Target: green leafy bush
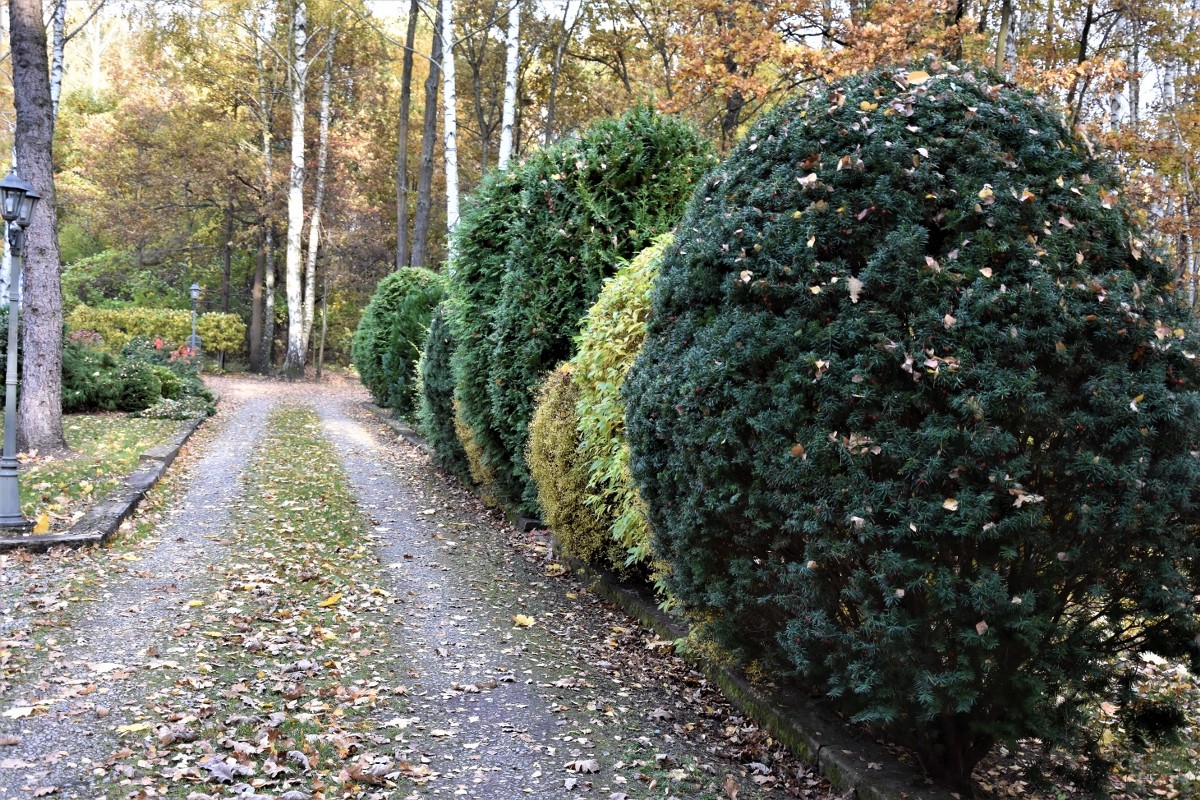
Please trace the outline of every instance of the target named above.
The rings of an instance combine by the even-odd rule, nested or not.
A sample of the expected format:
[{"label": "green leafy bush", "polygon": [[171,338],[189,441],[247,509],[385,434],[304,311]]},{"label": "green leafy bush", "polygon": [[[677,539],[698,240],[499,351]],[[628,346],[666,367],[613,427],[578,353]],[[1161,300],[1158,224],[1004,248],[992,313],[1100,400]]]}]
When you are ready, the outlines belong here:
[{"label": "green leafy bush", "polygon": [[390,408],[399,417],[410,417],[414,413],[416,400],[415,392],[416,368],[421,346],[425,342],[433,312],[442,299],[444,290],[441,278],[429,270],[413,268],[390,273],[381,280],[365,310],[355,333],[352,354],[362,382],[379,405]]},{"label": "green leafy bush", "polygon": [[197,334],[200,338],[203,351],[207,354],[222,351],[231,356],[240,354],[246,350],[247,326],[238,315],[230,313],[209,312],[198,316],[196,326]]},{"label": "green leafy bush", "polygon": [[456,427],[468,458],[473,479],[492,504],[501,497],[520,497],[524,488],[515,481],[508,452],[497,435],[489,391],[489,369],[493,357],[492,314],[499,299],[501,280],[508,267],[510,239],[520,213],[521,173],[519,166],[506,171],[494,171],[487,174],[474,194],[466,199],[459,224],[455,228],[455,270],[452,277],[451,327],[456,336],[456,347],[451,360],[456,387],[457,410]]},{"label": "green leafy bush", "polygon": [[162,397],[162,385],[157,375],[155,366],[141,361],[126,361],[119,368],[120,391],[116,405],[118,410],[130,412],[140,411],[157,403]]},{"label": "green leafy bush", "polygon": [[611,537],[626,550],[615,566],[644,562],[650,556],[650,532],[641,500],[628,467],[629,449],[624,426],[625,404],[619,391],[644,340],[654,284],[665,251],[674,235],[665,233],[631,262],[621,267],[604,285],[596,304],[589,310],[578,338],[578,351],[569,364],[578,395],[579,460],[587,468],[586,506],[611,532]]},{"label": "green leafy bush", "polygon": [[518,171],[522,189],[515,224],[508,234],[507,266],[490,320],[492,352],[487,367],[492,429],[504,452],[490,456],[512,503],[520,503],[527,512],[536,512],[536,491],[523,461],[536,393],[549,369],[574,355],[573,340],[583,315],[596,300],[604,279],[677,221],[699,177],[716,163],[708,146],[695,130],[677,118],[659,115],[646,108],[636,108],[619,119],[601,120],[576,139],[567,140],[530,158]]},{"label": "green leafy bush", "polygon": [[164,399],[179,399],[183,392],[183,383],[179,376],[172,370],[168,367],[156,364],[152,366],[154,373],[159,380],[161,385],[161,394]]},{"label": "green leafy bush", "polygon": [[1118,175],[1036,98],[1007,88],[982,71],[939,74],[882,70],[821,87],[770,112],[698,190],[661,269],[647,341],[624,386],[633,471],[649,507],[656,547],[670,560],[673,593],[714,621],[713,633],[747,656],[773,658],[823,689],[849,714],[913,745],[933,774],[960,787],[995,741],[1031,737],[1061,743],[1076,734],[1081,702],[1114,691],[1117,653],[1197,654],[1197,522],[1200,487],[1200,337],[1175,296],[1172,272],[1143,242],[1118,200]]},{"label": "green leafy bush", "polygon": [[578,415],[576,408],[579,398],[579,391],[573,380],[570,368],[564,365],[550,374],[539,393],[530,431],[526,460],[535,483],[544,520],[553,530],[565,553],[591,563],[623,563],[622,553],[610,534],[609,527],[587,506],[588,470],[579,453]]},{"label": "green leafy bush", "polygon": [[455,430],[454,390],[455,386],[451,362],[456,343],[448,321],[447,303],[443,303],[435,309],[419,365],[422,389],[422,394],[419,412],[420,429],[434,450],[434,461],[441,468],[469,482],[470,472],[466,454]]},{"label": "green leafy bush", "polygon": [[[101,338],[104,348],[115,353],[121,351],[135,337],[158,338],[172,347],[184,343],[191,334],[191,312],[186,310],[136,307],[110,308],[96,308],[79,304],[67,317],[68,331],[95,331]],[[244,350],[246,326],[237,315],[213,312],[197,316],[197,334],[201,337],[203,349],[207,352],[222,350],[235,354]]]}]

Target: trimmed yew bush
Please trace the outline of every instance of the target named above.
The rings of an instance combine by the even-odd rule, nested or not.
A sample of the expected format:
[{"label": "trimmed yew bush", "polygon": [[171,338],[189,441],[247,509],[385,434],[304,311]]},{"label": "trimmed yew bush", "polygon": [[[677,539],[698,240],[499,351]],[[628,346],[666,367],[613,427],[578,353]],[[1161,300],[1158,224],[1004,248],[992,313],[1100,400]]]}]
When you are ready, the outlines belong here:
[{"label": "trimmed yew bush", "polygon": [[528,474],[524,458],[536,392],[548,371],[574,354],[573,340],[583,315],[596,300],[604,279],[677,221],[699,177],[715,163],[708,144],[685,122],[639,107],[619,118],[598,122],[577,139],[566,140],[528,160],[518,171],[522,190],[513,228],[505,234],[510,246],[498,298],[491,312],[491,356],[487,363],[487,388],[491,406],[491,426],[507,460],[494,462],[508,499],[531,513],[537,510],[536,489]]},{"label": "trimmed yew bush", "polygon": [[466,453],[455,432],[454,381],[451,360],[456,344],[447,319],[447,304],[444,302],[435,309],[419,364],[422,394],[418,417],[422,432],[434,450],[434,461],[441,468],[458,476],[464,480],[471,481]]},{"label": "trimmed yew bush", "polygon": [[372,298],[364,311],[353,340],[352,357],[362,382],[379,405],[392,409],[397,416],[410,417],[416,410],[415,386],[417,361],[428,334],[428,327],[435,308],[442,300],[444,289],[442,279],[431,271],[420,268],[407,268],[390,273],[380,281]]},{"label": "trimmed yew bush", "polygon": [[[615,566],[644,562],[650,553],[650,533],[642,503],[629,470],[629,449],[625,434],[625,403],[619,391],[644,341],[654,285],[664,253],[674,236],[665,233],[631,262],[621,267],[604,285],[596,304],[589,310],[578,338],[578,351],[569,364],[578,393],[576,411],[578,418],[579,460],[587,469],[587,490],[584,502],[625,551]],[[543,494],[539,480],[539,499]]]},{"label": "trimmed yew bush", "polygon": [[485,176],[476,192],[466,200],[459,223],[455,227],[455,268],[452,279],[451,327],[456,337],[456,348],[451,358],[458,404],[456,426],[469,461],[473,478],[491,503],[501,497],[520,497],[521,489],[513,481],[512,459],[497,436],[488,387],[490,367],[493,353],[492,332],[492,314],[499,297],[501,280],[508,266],[510,239],[520,211],[520,167],[505,172],[494,171]]},{"label": "trimmed yew bush", "polygon": [[880,70],[823,87],[772,110],[698,190],[661,269],[647,342],[624,388],[633,470],[648,505],[656,545],[669,560],[675,597],[716,620],[712,631],[746,656],[772,658],[820,687],[856,720],[881,726],[916,749],[933,774],[960,787],[994,742],[1029,737],[1060,743],[1077,733],[1079,704],[1098,695],[1116,697],[1121,655],[1197,656],[1197,523],[1200,486],[1200,337],[1176,297],[1173,272],[1144,243],[1120,201],[1118,174],[1062,123],[1058,112],[976,70],[952,74],[934,65],[914,72]]},{"label": "trimmed yew bush", "polygon": [[580,458],[577,404],[580,393],[568,366],[563,365],[550,374],[538,395],[535,413],[531,422],[528,450],[526,460],[535,483],[544,520],[553,530],[565,553],[591,563],[621,563],[620,552],[610,534],[609,527],[587,505],[588,467]]}]

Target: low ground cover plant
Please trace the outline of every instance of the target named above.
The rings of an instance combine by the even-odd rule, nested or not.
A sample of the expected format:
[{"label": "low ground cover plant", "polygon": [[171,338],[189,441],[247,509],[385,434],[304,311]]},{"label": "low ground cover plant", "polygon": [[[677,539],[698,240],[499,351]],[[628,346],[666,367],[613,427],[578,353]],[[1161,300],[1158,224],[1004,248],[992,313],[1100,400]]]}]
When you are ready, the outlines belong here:
[{"label": "low ground cover plant", "polygon": [[1174,275],[1128,217],[1118,174],[1036,97],[1009,88],[987,71],[930,63],[911,69],[883,69],[820,87],[769,112],[698,190],[662,267],[646,343],[624,387],[633,471],[648,507],[655,547],[669,561],[674,596],[711,623],[708,630],[738,654],[797,674],[850,715],[914,747],[926,769],[953,787],[969,790],[971,769],[998,742],[1030,737],[1094,752],[1082,711],[1092,703],[1123,701],[1121,655],[1197,656],[1197,518],[1200,513],[1200,337],[1175,293]]}]

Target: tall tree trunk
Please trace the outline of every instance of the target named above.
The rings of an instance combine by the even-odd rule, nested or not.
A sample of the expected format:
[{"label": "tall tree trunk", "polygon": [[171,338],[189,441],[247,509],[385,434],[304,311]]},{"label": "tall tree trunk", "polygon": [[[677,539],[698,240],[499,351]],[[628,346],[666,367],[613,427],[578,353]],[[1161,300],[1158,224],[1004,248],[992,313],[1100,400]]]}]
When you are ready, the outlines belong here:
[{"label": "tall tree trunk", "polygon": [[319,117],[318,154],[314,197],[309,226],[309,238],[306,256],[302,343],[303,352],[308,353],[310,337],[315,311],[317,257],[320,245],[321,224],[326,188],[330,127],[331,119],[331,92],[334,52],[338,31],[336,24],[330,30],[323,73]]},{"label": "tall tree trunk", "polygon": [[273,222],[268,222],[266,234],[264,282],[263,343],[261,355],[264,373],[274,368],[275,311],[276,299],[277,269],[275,253],[275,230]]},{"label": "tall tree trunk", "polygon": [[220,308],[223,313],[229,313],[231,301],[232,260],[234,223],[234,204],[231,197],[227,202],[225,210],[221,286]]},{"label": "tall tree trunk", "polygon": [[513,130],[515,113],[519,57],[519,39],[520,7],[519,3],[514,3],[509,11],[506,41],[505,87],[502,110],[502,123],[498,159],[499,170],[505,170],[510,160],[513,148]]},{"label": "tall tree trunk", "polygon": [[328,270],[328,264],[322,274],[322,284],[323,282],[321,305],[321,330],[319,340],[319,345],[316,360],[316,378],[319,382],[322,376],[323,364],[327,333]]},{"label": "tall tree trunk", "polygon": [[67,0],[54,0],[54,4],[52,16],[52,53],[50,71],[50,92],[53,120],[57,120],[64,70],[64,52],[66,36],[65,26]]},{"label": "tall tree trunk", "polygon": [[[429,228],[432,214],[432,182],[436,144],[437,102],[442,54],[442,37],[435,33],[432,40],[429,75],[425,83],[425,103],[422,136],[422,149],[417,191],[417,202],[413,235],[411,265],[415,267],[426,267]],[[435,23],[435,31],[440,31],[442,27],[441,7],[439,3]]]},{"label": "tall tree trunk", "polygon": [[1005,59],[1008,47],[1008,40],[1011,28],[1013,11],[1012,0],[1003,0],[1001,11],[1001,15],[994,58],[994,67],[997,72],[1004,73]]},{"label": "tall tree trunk", "polygon": [[304,222],[303,198],[305,178],[305,148],[304,133],[307,74],[306,51],[307,45],[306,0],[294,0],[292,61],[289,76],[291,91],[291,140],[285,261],[286,265],[285,286],[288,317],[287,342],[283,374],[289,378],[302,377],[305,353],[303,346],[303,270],[302,237]]},{"label": "tall tree trunk", "polygon": [[259,232],[259,240],[256,258],[256,266],[251,289],[251,319],[248,333],[249,339],[249,356],[251,368],[256,371],[265,372],[265,367],[262,356],[263,330],[263,289],[266,258],[266,238],[265,229]]},{"label": "tall tree trunk", "polygon": [[[556,117],[556,98],[562,63],[570,38],[575,26],[574,21],[569,28],[568,23],[571,5],[570,0],[566,0],[564,5],[561,36],[555,47],[550,76],[550,83],[547,101],[546,117],[543,138],[545,146],[552,144]],[[576,23],[582,15],[582,7],[576,17]]]},{"label": "tall tree trunk", "polygon": [[408,155],[411,101],[411,91],[416,27],[420,10],[419,0],[412,0],[409,12],[402,65],[400,105],[398,128],[396,179],[397,229],[397,246],[395,268],[399,270],[409,266],[408,201]]},{"label": "tall tree trunk", "polygon": [[443,42],[443,90],[444,160],[446,180],[447,226],[447,254],[452,256],[453,245],[451,235],[459,217],[456,98],[454,48],[453,0],[441,0],[443,5],[441,34]]},{"label": "tall tree trunk", "polygon": [[18,410],[17,436],[20,449],[50,452],[66,448],[62,424],[61,387],[61,365],[63,314],[59,275],[60,261],[56,225],[56,198],[52,164],[53,120],[46,35],[41,0],[10,0],[10,36],[16,121],[15,149],[22,176],[42,195],[31,224],[25,233],[23,274],[24,300],[21,328],[23,356],[23,371]]}]

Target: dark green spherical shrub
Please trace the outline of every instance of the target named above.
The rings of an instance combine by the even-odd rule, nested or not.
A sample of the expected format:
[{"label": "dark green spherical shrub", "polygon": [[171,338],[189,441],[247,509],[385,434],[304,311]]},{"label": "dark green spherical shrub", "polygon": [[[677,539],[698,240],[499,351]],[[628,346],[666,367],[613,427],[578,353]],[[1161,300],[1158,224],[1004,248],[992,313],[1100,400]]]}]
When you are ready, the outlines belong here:
[{"label": "dark green spherical shrub", "polygon": [[882,726],[914,746],[933,773],[960,786],[994,742],[1028,736],[1061,742],[1071,734],[1081,700],[1112,689],[1124,654],[1196,655],[1196,536],[1200,482],[1200,338],[1176,298],[1172,272],[1140,239],[1120,201],[1118,175],[1036,98],[993,83],[990,74],[881,70],[824,87],[772,110],[698,190],[661,269],[647,343],[624,387],[634,472],[647,503],[656,545],[672,564],[671,588],[681,601],[716,621],[713,631],[747,656],[774,658],[824,690],[856,719]]},{"label": "dark green spherical shrub", "polygon": [[62,357],[62,375],[61,398],[64,413],[76,413],[88,411],[112,411],[117,409],[120,401],[122,384],[120,377],[120,362],[109,353],[69,341],[64,343]]},{"label": "dark green spherical shrub", "polygon": [[439,276],[425,269],[411,268],[390,273],[381,280],[363,314],[353,340],[352,357],[364,385],[378,404],[392,409],[398,417],[411,417],[415,410],[416,402],[415,384],[417,363],[434,309],[443,298],[443,282]]},{"label": "dark green spherical shrub", "polygon": [[419,413],[420,429],[434,451],[434,461],[441,468],[469,482],[470,472],[466,454],[456,433],[454,399],[455,385],[451,362],[456,342],[448,321],[447,303],[441,303],[434,312],[419,365],[422,393]]},{"label": "dark green spherical shrub", "polygon": [[457,428],[465,439],[462,443],[470,464],[473,478],[491,502],[503,497],[519,497],[522,489],[515,481],[511,467],[511,459],[497,435],[488,388],[490,364],[493,356],[492,315],[499,298],[501,280],[507,268],[511,235],[520,211],[520,169],[515,167],[507,172],[494,171],[485,176],[476,192],[466,200],[460,222],[455,228],[455,268],[451,280],[454,302],[451,308],[451,326],[456,336],[456,347],[451,359],[458,405]]},{"label": "dark green spherical shrub", "polygon": [[158,402],[162,397],[162,384],[158,377],[154,366],[140,361],[127,361],[119,368],[120,392],[116,405],[118,410],[132,412],[142,411]]},{"label": "dark green spherical shrub", "polygon": [[524,457],[536,392],[553,366],[571,357],[581,318],[598,297],[603,280],[677,221],[698,179],[715,164],[708,144],[682,120],[638,107],[620,118],[598,122],[577,139],[567,140],[531,158],[522,166],[520,208],[510,238],[508,265],[492,315],[492,355],[488,365],[488,388],[495,432],[508,459],[507,472],[521,492],[507,498],[535,512],[537,490],[529,476]]}]

